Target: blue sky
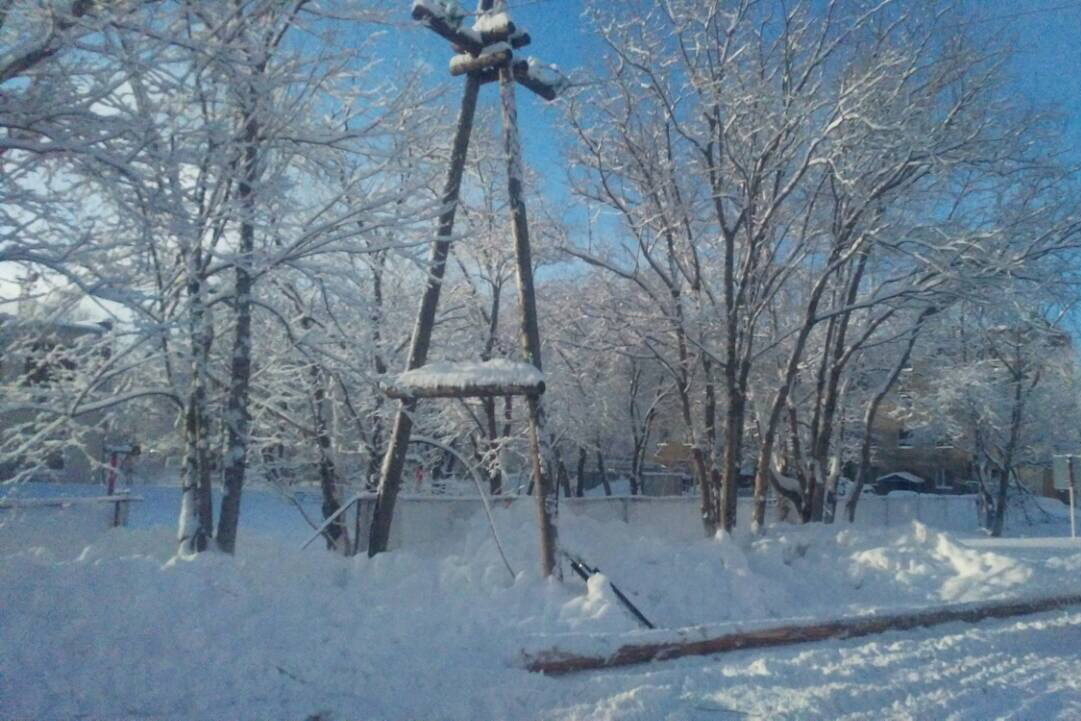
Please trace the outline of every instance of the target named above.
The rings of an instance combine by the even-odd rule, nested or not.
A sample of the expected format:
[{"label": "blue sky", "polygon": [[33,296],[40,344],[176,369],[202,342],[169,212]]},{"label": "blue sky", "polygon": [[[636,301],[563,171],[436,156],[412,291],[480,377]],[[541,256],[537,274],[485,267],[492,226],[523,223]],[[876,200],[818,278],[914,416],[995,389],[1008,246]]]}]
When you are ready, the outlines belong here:
[{"label": "blue sky", "polygon": [[[1074,156],[1081,162],[1081,0],[967,0],[973,30],[1011,39],[1016,43],[1017,55],[1009,69],[1012,83],[1025,98],[1041,105],[1050,104],[1059,107],[1064,114]],[[569,71],[587,71],[602,50],[601,43],[587,32],[581,14],[586,0],[510,0],[512,18],[532,33],[535,42],[525,52]],[[519,103],[526,160],[545,177],[548,191],[560,197],[563,193],[565,172],[560,153],[560,136],[552,128],[558,124],[558,111],[524,90]],[[438,78],[449,78],[446,69],[450,53],[446,43],[428,32],[399,34],[399,47],[414,57],[431,65]],[[497,99],[494,89],[487,89],[483,96],[489,104]],[[456,97],[456,82],[447,89]],[[407,13],[407,2],[403,1],[403,18]]]},{"label": "blue sky", "polygon": [[1081,41],[1081,2],[1065,2],[1061,0],[1024,0],[1020,2],[1010,2],[1006,0],[984,0],[985,12],[990,15],[1024,12],[1031,13],[1009,20],[984,23],[988,27],[1016,35],[1017,54],[1010,72],[1017,89],[1035,102],[1057,104],[1067,116],[1067,128],[1075,156],[1081,156]]}]

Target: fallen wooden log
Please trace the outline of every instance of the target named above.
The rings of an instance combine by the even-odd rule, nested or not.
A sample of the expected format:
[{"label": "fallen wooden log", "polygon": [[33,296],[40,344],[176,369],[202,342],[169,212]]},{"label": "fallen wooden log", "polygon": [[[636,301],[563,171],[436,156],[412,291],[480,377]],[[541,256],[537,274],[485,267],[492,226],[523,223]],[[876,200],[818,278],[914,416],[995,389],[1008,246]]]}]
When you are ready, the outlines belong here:
[{"label": "fallen wooden log", "polygon": [[[590,655],[554,650],[523,654],[526,669],[550,675],[561,675],[579,671],[619,667],[691,656],[708,655],[739,650],[774,647],[830,640],[855,638],[893,631],[902,631],[955,622],[975,623],[983,620],[1013,617],[1057,610],[1068,606],[1081,605],[1081,593],[1040,599],[963,604],[905,613],[835,620],[805,625],[790,625],[729,633],[712,637],[633,643],[620,646],[614,652],[600,655]],[[689,635],[691,628],[681,634]]]}]

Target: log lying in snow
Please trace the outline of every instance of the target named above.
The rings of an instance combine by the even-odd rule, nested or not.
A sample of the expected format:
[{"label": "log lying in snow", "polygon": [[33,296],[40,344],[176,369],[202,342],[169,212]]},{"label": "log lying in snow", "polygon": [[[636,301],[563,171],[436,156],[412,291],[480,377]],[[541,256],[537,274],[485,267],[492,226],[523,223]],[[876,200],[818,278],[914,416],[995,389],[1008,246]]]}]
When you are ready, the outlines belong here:
[{"label": "log lying in snow", "polygon": [[520,396],[539,396],[545,392],[544,375],[530,364],[498,359],[485,362],[451,363],[443,362],[429,364],[420,368],[400,374],[394,381],[383,389],[390,398],[454,398]]},{"label": "log lying in snow", "polygon": [[680,632],[681,639],[625,644],[606,655],[583,655],[557,650],[523,654],[526,670],[551,675],[560,675],[578,671],[618,667],[691,656],[707,655],[730,651],[791,645],[825,640],[854,638],[894,631],[902,631],[955,622],[975,623],[983,620],[1013,617],[1057,610],[1067,606],[1081,605],[1081,594],[1038,599],[962,604],[913,612],[829,621],[815,624],[772,627],[701,638],[685,638],[694,632],[690,629]]}]

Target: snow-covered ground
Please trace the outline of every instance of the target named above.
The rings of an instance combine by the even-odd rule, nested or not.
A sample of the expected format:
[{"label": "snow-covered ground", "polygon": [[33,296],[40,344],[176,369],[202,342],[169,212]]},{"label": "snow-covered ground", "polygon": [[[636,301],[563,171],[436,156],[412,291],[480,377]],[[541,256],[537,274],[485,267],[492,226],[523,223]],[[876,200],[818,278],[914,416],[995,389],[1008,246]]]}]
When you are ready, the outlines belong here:
[{"label": "snow-covered ground", "polygon": [[[0,512],[0,718],[97,719],[541,719],[1081,719],[1081,609],[971,626],[956,624],[915,632],[693,659],[552,679],[522,671],[520,651],[539,642],[588,644],[587,634],[640,634],[605,583],[547,582],[539,577],[532,507],[524,503],[494,512],[516,577],[503,566],[481,513],[438,552],[399,550],[376,558],[340,559],[318,548],[296,550],[308,531],[298,512],[268,491],[247,493],[237,557],[208,552],[193,560],[174,559],[173,520],[179,498],[176,488],[136,488],[147,500],[133,508],[129,528],[104,531],[104,509]],[[841,616],[993,598],[1081,592],[1081,545],[1057,537],[1069,528],[1060,512],[1053,523],[1024,529],[1033,538],[994,540],[944,534],[918,524],[883,531],[777,526],[761,539],[742,536],[687,542],[646,527],[565,515],[561,533],[565,545],[600,567],[661,628],[707,624],[721,630],[769,620]],[[19,489],[33,495],[57,492],[57,486]]]}]

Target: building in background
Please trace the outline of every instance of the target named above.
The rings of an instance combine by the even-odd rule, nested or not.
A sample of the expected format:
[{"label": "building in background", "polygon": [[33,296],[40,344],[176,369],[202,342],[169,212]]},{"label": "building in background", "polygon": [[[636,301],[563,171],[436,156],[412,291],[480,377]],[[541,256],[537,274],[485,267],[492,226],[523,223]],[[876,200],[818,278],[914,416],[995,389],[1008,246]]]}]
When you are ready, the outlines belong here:
[{"label": "building in background", "polygon": [[[10,390],[8,396],[20,394],[29,400],[55,404],[57,386],[67,382],[82,368],[107,356],[109,351],[100,343],[111,327],[109,323],[81,323],[19,318],[0,313],[0,385]],[[42,423],[31,409],[20,409],[2,414],[0,420],[0,481],[9,480],[27,472],[30,480],[76,483],[90,483],[101,480],[95,462],[104,461],[103,413],[89,412],[57,426],[55,430],[43,430]],[[43,457],[31,457],[19,452],[19,438],[29,438],[38,433],[49,433],[31,445],[44,448]]]}]

